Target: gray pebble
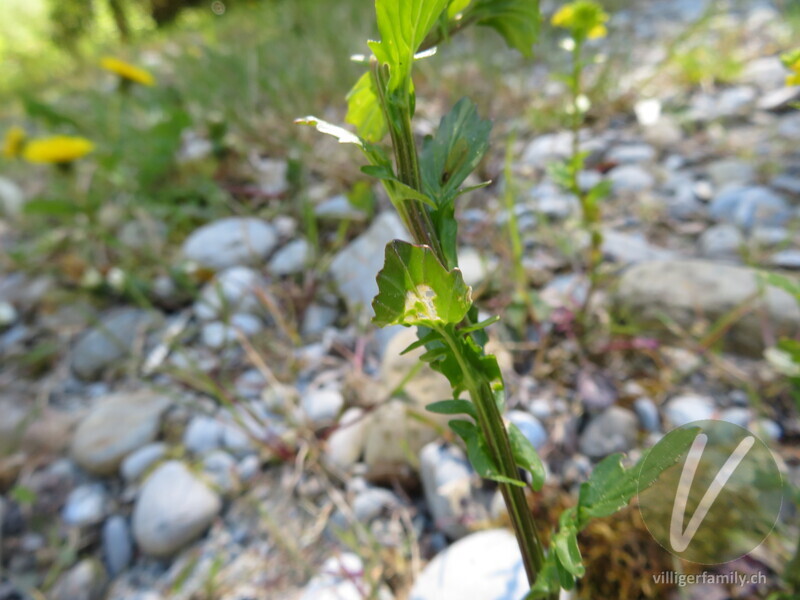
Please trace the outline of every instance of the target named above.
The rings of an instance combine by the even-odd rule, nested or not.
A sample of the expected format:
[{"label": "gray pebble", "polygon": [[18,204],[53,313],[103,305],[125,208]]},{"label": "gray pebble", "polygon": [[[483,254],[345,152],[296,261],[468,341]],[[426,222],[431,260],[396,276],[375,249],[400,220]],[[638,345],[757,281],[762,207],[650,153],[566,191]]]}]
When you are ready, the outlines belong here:
[{"label": "gray pebble", "polygon": [[133,545],[129,526],[126,519],[119,515],[113,515],[107,519],[103,526],[102,535],[103,554],[106,566],[111,577],[115,577],[129,566],[133,557]]},{"label": "gray pebble", "polygon": [[72,526],[82,527],[96,524],[102,521],[108,508],[109,498],[104,486],[98,483],[84,484],[76,488],[70,493],[62,510],[62,517],[65,523]]}]

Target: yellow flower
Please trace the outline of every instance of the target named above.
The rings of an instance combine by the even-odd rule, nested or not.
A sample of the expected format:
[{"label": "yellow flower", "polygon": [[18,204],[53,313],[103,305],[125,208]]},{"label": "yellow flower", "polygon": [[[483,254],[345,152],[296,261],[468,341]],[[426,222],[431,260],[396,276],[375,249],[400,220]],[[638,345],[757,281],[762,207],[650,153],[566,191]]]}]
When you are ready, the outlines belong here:
[{"label": "yellow flower", "polygon": [[784,55],[783,60],[785,65],[791,72],[786,78],[785,84],[788,86],[796,86],[800,85],[800,52],[798,51]]},{"label": "yellow flower", "polygon": [[113,57],[106,57],[101,60],[101,67],[113,73],[114,73],[124,80],[135,82],[147,86],[155,86],[155,80],[152,74],[144,69],[135,66]]},{"label": "yellow flower", "polygon": [[7,131],[4,142],[3,151],[3,156],[10,158],[14,158],[19,156],[25,144],[26,132],[21,128],[17,126],[13,126]]},{"label": "yellow flower", "polygon": [[566,4],[559,9],[552,17],[551,22],[553,26],[565,28],[571,28],[574,20],[575,10],[575,6],[572,4]]},{"label": "yellow flower", "polygon": [[601,38],[607,36],[608,32],[606,26],[602,24],[598,24],[591,29],[588,34],[588,39],[596,39]]},{"label": "yellow flower", "polygon": [[551,22],[553,26],[571,30],[573,37],[577,40],[594,39],[604,37],[608,34],[605,24],[608,20],[609,16],[598,3],[591,0],[577,0],[564,5],[553,15]]},{"label": "yellow flower", "polygon": [[33,140],[27,143],[22,150],[22,156],[27,162],[38,163],[67,164],[83,157],[94,150],[94,144],[85,138],[65,136],[54,136],[47,138]]}]

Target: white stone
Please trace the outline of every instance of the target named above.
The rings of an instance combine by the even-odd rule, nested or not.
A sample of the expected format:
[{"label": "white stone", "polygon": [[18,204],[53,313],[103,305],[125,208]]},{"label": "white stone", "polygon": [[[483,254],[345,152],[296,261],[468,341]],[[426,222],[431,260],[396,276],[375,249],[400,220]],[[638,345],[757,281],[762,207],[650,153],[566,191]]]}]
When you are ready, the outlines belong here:
[{"label": "white stone", "polygon": [[641,233],[629,233],[605,229],[603,233],[602,253],[616,262],[623,264],[634,264],[647,261],[666,260],[675,257],[675,251],[655,246],[649,243]]},{"label": "white stone", "polygon": [[537,450],[541,449],[548,440],[547,432],[539,419],[530,413],[519,410],[509,411],[507,416],[509,421],[518,427],[523,434]]},{"label": "white stone", "polygon": [[354,207],[346,196],[342,195],[337,195],[317,205],[314,210],[315,215],[319,218],[328,219],[347,220],[362,221],[366,218],[366,214],[362,211]]},{"label": "white stone", "polygon": [[115,366],[130,354],[136,340],[141,338],[152,326],[161,321],[161,314],[132,308],[113,309],[101,317],[99,325],[89,330],[81,336],[72,351],[71,366],[76,375],[85,380],[97,379],[107,369]]},{"label": "white stone", "polygon": [[753,269],[707,261],[693,260],[676,260],[644,263],[633,266],[623,274],[615,291],[616,302],[624,314],[632,316],[639,325],[650,327],[652,333],[662,333],[667,336],[663,324],[665,316],[677,322],[681,327],[692,328],[699,316],[712,323],[738,309],[746,303],[752,302],[754,310],[733,323],[722,340],[725,347],[731,351],[761,356],[764,349],[762,333],[765,317],[770,322],[776,335],[794,335],[800,327],[800,309],[792,296],[781,290],[769,287],[759,299],[761,286],[758,273]]},{"label": "white stone", "polygon": [[82,527],[97,524],[105,517],[109,499],[104,487],[100,483],[82,485],[76,488],[70,493],[62,510],[62,517],[65,523],[73,526]]},{"label": "white stone", "polygon": [[183,254],[187,259],[212,269],[219,270],[234,266],[251,264],[261,262],[277,244],[277,235],[269,223],[255,218],[230,217],[210,223],[194,231],[183,244]]},{"label": "white stone", "polygon": [[376,277],[384,263],[386,244],[395,239],[407,239],[408,235],[399,218],[393,212],[386,212],[377,216],[367,230],[336,254],[330,266],[330,272],[341,296],[352,310],[366,317],[372,314],[371,303],[378,291]]},{"label": "white stone", "polygon": [[205,320],[223,319],[233,313],[257,313],[262,306],[258,298],[258,291],[266,289],[266,284],[262,276],[255,270],[245,267],[232,267],[221,272],[211,281],[204,286],[194,306],[194,311],[198,318]]},{"label": "white stone", "polygon": [[18,318],[18,314],[15,308],[11,303],[5,302],[0,302],[0,327],[5,327],[10,325],[16,322]]},{"label": "white stone", "polygon": [[634,110],[638,121],[641,125],[646,127],[655,125],[660,120],[662,109],[661,101],[657,99],[644,99],[639,101],[635,105]]},{"label": "white stone", "polygon": [[705,257],[719,259],[727,259],[738,258],[742,247],[744,243],[744,237],[739,228],[732,224],[724,223],[708,228],[701,236],[699,242],[701,252]]},{"label": "white stone", "polygon": [[122,462],[120,468],[120,472],[122,476],[126,481],[131,482],[135,481],[141,477],[148,469],[158,461],[165,456],[168,448],[166,444],[161,442],[156,442],[144,446],[128,455]]},{"label": "white stone", "polygon": [[613,188],[615,192],[641,192],[653,188],[655,184],[655,178],[647,171],[637,165],[631,164],[625,164],[611,170],[609,175]]},{"label": "white stone", "polygon": [[354,407],[346,410],[340,419],[337,427],[327,439],[324,453],[327,460],[333,465],[341,469],[347,469],[356,463],[363,452],[366,438],[366,429],[368,421],[363,410]]},{"label": "white stone", "polygon": [[184,432],[183,439],[184,446],[191,452],[200,455],[221,447],[224,430],[224,425],[214,418],[203,415],[198,415],[192,418]]},{"label": "white stone", "polygon": [[329,388],[306,391],[301,400],[301,407],[306,417],[311,424],[317,427],[325,426],[331,424],[341,410],[344,405],[344,399],[340,390]]},{"label": "white stone", "polygon": [[0,214],[5,214],[11,216],[19,215],[25,203],[25,197],[23,192],[19,186],[13,181],[4,177],[0,177]]},{"label": "white stone", "polygon": [[409,600],[463,600],[467,599],[520,600],[529,592],[529,586],[517,543],[513,534],[507,530],[495,529],[472,534],[460,540],[435,557],[425,568],[415,582],[409,595]]},{"label": "white stone", "polygon": [[[319,574],[312,578],[303,591],[300,600],[364,600],[365,591],[371,587],[364,580],[364,566],[358,555],[351,553],[342,553],[326,560],[320,570]],[[373,597],[377,600],[391,600],[392,595],[385,587],[381,587]]]},{"label": "white stone", "polygon": [[582,453],[594,459],[598,459],[617,452],[624,452],[632,449],[636,442],[638,427],[638,419],[631,411],[617,406],[612,406],[593,418],[589,423],[581,436],[579,446]]},{"label": "white stone", "polygon": [[715,408],[713,400],[707,397],[690,394],[686,394],[671,399],[664,406],[664,413],[667,420],[674,427],[679,427],[695,421],[713,419]]},{"label": "white stone", "polygon": [[291,275],[303,272],[310,257],[312,250],[311,246],[307,240],[303,238],[299,238],[292,241],[276,252],[269,262],[268,271],[274,275],[282,276],[287,275]]},{"label": "white stone", "polygon": [[461,269],[464,281],[469,286],[474,287],[483,283],[486,279],[488,275],[488,267],[487,262],[475,248],[463,248],[458,251],[459,268]]},{"label": "white stone", "polygon": [[436,527],[454,540],[467,535],[470,531],[465,519],[471,503],[472,487],[471,482],[475,473],[461,449],[455,446],[447,446],[437,441],[428,444],[420,451],[420,474],[427,505]]},{"label": "white stone", "polygon": [[125,457],[153,440],[160,430],[160,417],[170,404],[167,398],[146,390],[132,393],[120,393],[98,399],[89,413],[78,426],[74,434],[71,449],[72,456],[81,467],[94,474],[107,475],[114,473]]},{"label": "white stone", "polygon": [[180,461],[169,461],[160,466],[146,480],[136,501],[133,512],[133,535],[140,549],[146,554],[156,557],[169,557],[198,537],[211,523],[221,508],[221,502],[218,495],[201,482]]}]

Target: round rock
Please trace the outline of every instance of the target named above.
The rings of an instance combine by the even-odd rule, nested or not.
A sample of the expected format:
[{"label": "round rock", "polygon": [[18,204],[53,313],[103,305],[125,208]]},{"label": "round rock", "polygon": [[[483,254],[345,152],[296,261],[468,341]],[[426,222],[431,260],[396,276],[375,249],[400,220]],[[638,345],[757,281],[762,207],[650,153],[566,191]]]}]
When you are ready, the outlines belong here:
[{"label": "round rock", "polygon": [[222,507],[219,496],[193,475],[184,464],[178,461],[169,461],[157,468],[145,482],[135,505],[133,513],[133,535],[139,547],[144,553],[156,557],[169,557],[186,545],[200,536],[211,523]]},{"label": "round rock", "polygon": [[459,447],[442,445],[438,442],[432,442],[423,448],[420,454],[420,474],[426,502],[437,528],[453,539],[458,539],[469,533],[467,522],[471,513],[480,512],[479,508],[472,497],[471,481],[475,472]]},{"label": "round rock", "polygon": [[115,309],[102,317],[99,326],[92,328],[79,339],[72,352],[71,366],[76,375],[85,380],[97,379],[107,368],[118,365],[119,361],[129,355],[134,341],[161,320],[160,314],[132,308]]},{"label": "round rock", "polygon": [[203,415],[197,415],[191,419],[184,433],[183,442],[187,449],[196,454],[203,454],[219,448],[222,444],[223,437],[225,428],[223,423],[214,418]]},{"label": "round rock", "polygon": [[292,275],[303,271],[312,253],[312,248],[308,241],[303,238],[299,238],[288,243],[284,247],[277,251],[270,261],[269,266],[269,271],[274,275],[282,276],[287,275]]},{"label": "round rock", "polygon": [[65,523],[72,526],[82,527],[96,524],[104,519],[109,501],[108,495],[102,484],[96,483],[79,486],[70,493],[62,510],[62,517]]},{"label": "round rock", "polygon": [[193,232],[183,244],[183,253],[186,258],[207,267],[218,270],[233,266],[259,263],[270,253],[277,243],[277,235],[269,223],[255,218],[230,217],[210,223]]},{"label": "round rock", "polygon": [[160,426],[160,417],[169,405],[169,400],[162,396],[146,390],[136,392],[115,394],[99,399],[85,419],[80,423],[75,432],[71,448],[72,456],[78,464],[89,472],[100,475],[106,475],[114,473],[124,457],[153,440],[158,433]]},{"label": "round rock", "polygon": [[144,446],[127,456],[120,465],[120,472],[122,476],[126,481],[131,482],[136,480],[140,477],[154,464],[165,456],[168,448],[166,444],[161,442],[155,442]]},{"label": "round rock", "polygon": [[105,597],[104,593],[108,583],[108,578],[102,565],[96,559],[86,558],[60,576],[48,595],[51,600],[100,600]]},{"label": "round rock", "polygon": [[315,426],[323,426],[331,424],[344,406],[344,399],[341,392],[337,389],[327,388],[315,389],[304,394],[301,400],[301,407],[307,418],[310,423]]},{"label": "round rock", "polygon": [[102,535],[103,556],[109,573],[113,577],[126,569],[129,565],[133,556],[133,546],[129,527],[125,518],[120,515],[115,515],[107,519],[103,526]]},{"label": "round rock", "polygon": [[664,407],[664,413],[667,419],[673,427],[679,427],[695,421],[712,419],[715,408],[714,403],[712,399],[707,397],[688,394],[690,395],[682,395],[671,399]]},{"label": "round rock", "polygon": [[638,419],[631,411],[616,406],[612,406],[591,420],[582,435],[580,441],[580,451],[591,458],[601,458],[613,453],[627,451],[635,446],[638,428]]},{"label": "round rock", "polygon": [[424,569],[411,589],[409,600],[463,600],[467,598],[501,600],[518,600],[528,593],[529,587],[515,537],[509,530],[495,529],[472,534],[460,540],[435,557]]},{"label": "round rock", "polygon": [[523,434],[537,450],[541,449],[547,441],[547,433],[543,425],[536,417],[529,413],[519,410],[515,410],[508,413],[508,417],[509,421],[518,427]]}]

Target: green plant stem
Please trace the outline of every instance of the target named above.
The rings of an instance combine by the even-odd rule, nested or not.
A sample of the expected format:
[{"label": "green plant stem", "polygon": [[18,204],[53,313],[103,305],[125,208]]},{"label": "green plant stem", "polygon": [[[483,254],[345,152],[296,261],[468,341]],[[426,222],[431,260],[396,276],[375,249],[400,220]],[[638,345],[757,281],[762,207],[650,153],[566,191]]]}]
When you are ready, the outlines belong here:
[{"label": "green plant stem", "polygon": [[[476,408],[478,417],[478,423],[489,445],[489,449],[501,474],[512,479],[519,480],[519,470],[514,459],[509,439],[490,382],[483,373],[471,368],[455,332],[449,328],[442,328],[438,331],[453,353],[462,371],[465,385]],[[500,488],[514,528],[529,582],[532,586],[544,563],[544,548],[531,512],[527,503],[524,488],[505,483],[500,483]]]},{"label": "green plant stem", "polygon": [[[402,103],[392,101],[385,93],[388,81],[388,72],[384,71],[375,63],[372,70],[378,92],[380,102],[388,127],[396,161],[398,180],[415,190],[421,191],[422,187],[418,156],[411,125],[411,108],[406,97]],[[427,209],[421,201],[407,198],[392,198],[393,203],[416,243],[427,245],[432,249],[443,265],[448,265],[445,255],[429,213]]]},{"label": "green plant stem", "polygon": [[792,592],[796,594],[800,594],[800,540],[799,538],[797,548],[793,557],[787,565],[785,569],[785,578],[790,587]]},{"label": "green plant stem", "polygon": [[512,162],[515,136],[511,135],[507,143],[504,170],[505,182],[506,186],[504,196],[505,205],[508,216],[508,230],[510,239],[516,291],[519,301],[524,303],[531,321],[538,326],[538,319],[535,306],[528,288],[527,277],[523,263],[523,255],[524,251],[520,233],[518,220],[514,208],[515,192],[513,183]]},{"label": "green plant stem", "polygon": [[[514,460],[509,439],[488,377],[478,369],[473,368],[454,329],[448,329],[441,332],[456,357],[470,396],[477,409],[480,426],[489,445],[489,449],[501,475],[520,482],[519,471]],[[377,66],[373,70],[380,102],[390,133],[396,161],[398,180],[417,191],[422,191],[418,154],[411,126],[412,111],[408,98],[389,98],[386,94],[388,76]],[[529,581],[533,585],[544,561],[544,549],[525,496],[524,488],[504,483],[499,483],[514,528]],[[443,249],[427,208],[422,202],[411,199],[393,198],[394,203],[416,243],[429,246],[443,265],[448,265]]]},{"label": "green plant stem", "polygon": [[[580,130],[583,120],[579,105],[579,101],[582,90],[582,55],[583,41],[579,39],[574,39],[574,47],[572,53],[572,69],[571,88],[572,96],[571,100],[572,110],[571,128],[572,130],[572,154],[573,158],[579,154],[580,150],[579,138]],[[575,189],[579,189],[576,169],[572,169],[572,182]]]},{"label": "green plant stem", "polygon": [[589,205],[589,194],[580,188],[578,165],[583,161],[577,161],[580,151],[580,129],[584,122],[583,115],[580,106],[580,100],[583,90],[582,74],[583,68],[582,58],[584,39],[574,39],[575,44],[572,53],[571,95],[572,115],[571,123],[572,137],[572,163],[570,167],[570,182],[573,194],[579,199],[584,230],[588,232],[590,237],[589,248],[586,260],[586,267],[589,278],[589,288],[578,313],[577,320],[583,322],[593,294],[597,286],[597,273],[602,250],[602,236],[598,230],[597,217],[594,213],[594,207]]}]

